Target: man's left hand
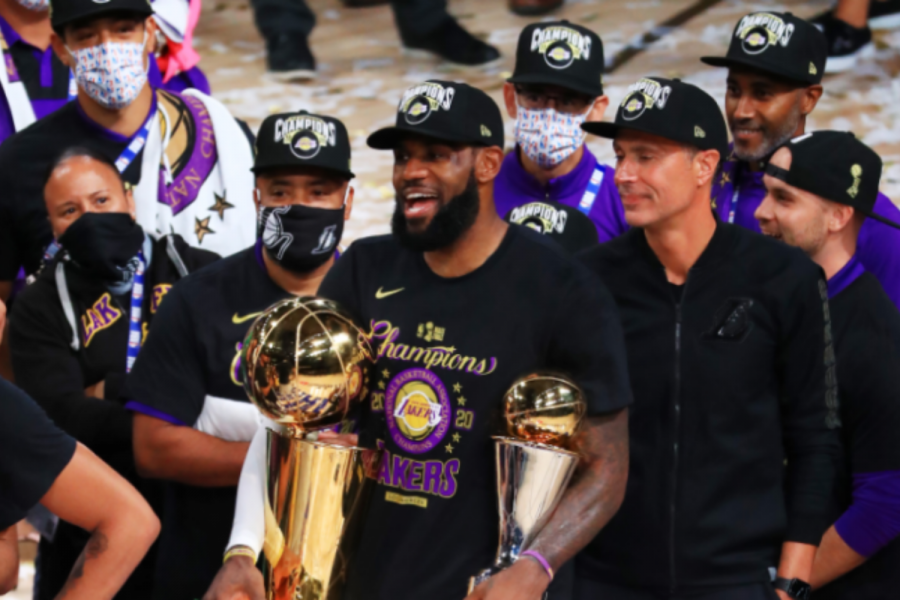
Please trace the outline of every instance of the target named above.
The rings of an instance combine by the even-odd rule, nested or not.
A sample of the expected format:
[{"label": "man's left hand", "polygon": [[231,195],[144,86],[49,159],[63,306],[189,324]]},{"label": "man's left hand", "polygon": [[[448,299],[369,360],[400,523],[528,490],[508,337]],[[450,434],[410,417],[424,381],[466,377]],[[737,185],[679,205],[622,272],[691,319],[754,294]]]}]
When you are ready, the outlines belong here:
[{"label": "man's left hand", "polygon": [[548,574],[537,562],[525,556],[508,568],[494,575],[489,579],[477,586],[473,592],[467,596],[465,600],[541,600],[550,582]]}]

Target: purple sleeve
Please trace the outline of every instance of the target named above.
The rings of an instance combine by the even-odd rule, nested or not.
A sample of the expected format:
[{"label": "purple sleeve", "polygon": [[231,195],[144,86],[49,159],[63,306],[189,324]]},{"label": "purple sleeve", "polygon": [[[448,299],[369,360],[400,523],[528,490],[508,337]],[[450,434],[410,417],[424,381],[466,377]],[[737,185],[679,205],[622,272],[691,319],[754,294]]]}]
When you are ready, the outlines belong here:
[{"label": "purple sleeve", "polygon": [[869,558],[894,539],[900,537],[900,471],[886,471],[882,472],[853,474],[853,500],[851,505],[835,524],[837,532],[847,545],[859,554]]},{"label": "purple sleeve", "polygon": [[15,129],[10,107],[4,93],[0,92],[0,143],[15,133]]},{"label": "purple sleeve", "polygon": [[[873,274],[879,281],[894,304],[900,308],[900,230],[870,218],[864,221],[859,236],[857,246],[858,256],[866,270]],[[900,222],[900,212],[890,199],[880,193],[874,206],[874,212],[895,222]]]},{"label": "purple sleeve", "polygon": [[127,402],[125,405],[125,409],[159,419],[174,425],[187,426],[184,422],[153,407],[132,400]]},{"label": "purple sleeve", "polygon": [[597,228],[599,243],[604,243],[618,236],[627,231],[629,227],[625,218],[624,210],[614,179],[615,172],[613,168],[603,166],[604,179],[598,193],[598,197],[595,201],[589,215]]}]

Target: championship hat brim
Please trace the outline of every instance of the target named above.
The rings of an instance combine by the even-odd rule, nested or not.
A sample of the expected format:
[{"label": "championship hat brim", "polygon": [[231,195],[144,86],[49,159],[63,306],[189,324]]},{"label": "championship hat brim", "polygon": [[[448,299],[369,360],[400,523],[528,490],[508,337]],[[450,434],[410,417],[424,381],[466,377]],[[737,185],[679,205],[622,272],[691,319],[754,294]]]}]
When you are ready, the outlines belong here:
[{"label": "championship hat brim", "polygon": [[474,139],[464,135],[455,135],[449,132],[426,128],[421,126],[411,127],[394,126],[381,129],[371,134],[367,139],[368,146],[374,149],[385,150],[394,149],[405,139],[412,136],[419,136],[445,142],[462,144],[490,146],[481,139]]},{"label": "championship hat brim", "polygon": [[[128,0],[124,2],[79,2],[76,7],[70,0],[58,0],[51,4],[50,14],[51,20],[51,26],[55,29],[59,29],[70,23],[111,13],[125,12],[132,13],[147,18],[154,14],[153,8],[147,0]],[[64,8],[58,6],[60,2],[68,2]]]},{"label": "championship hat brim", "polygon": [[274,161],[257,164],[249,169],[256,175],[264,174],[270,171],[278,169],[294,169],[309,168],[320,169],[331,172],[348,179],[352,179],[356,177],[354,173],[348,169],[341,169],[332,167],[325,165],[312,164],[306,165],[295,162],[274,160]]},{"label": "championship hat brim", "polygon": [[806,79],[798,79],[795,73],[786,70],[781,70],[767,66],[760,65],[760,63],[751,59],[732,58],[721,56],[705,56],[700,59],[703,63],[714,67],[729,68],[739,67],[765,74],[773,75],[786,80],[804,84],[809,84],[813,83]]},{"label": "championship hat brim", "polygon": [[603,87],[599,84],[594,87],[585,85],[563,74],[549,73],[528,73],[526,74],[514,75],[506,81],[513,84],[538,85],[553,85],[557,86],[594,97],[598,97],[603,95]]}]

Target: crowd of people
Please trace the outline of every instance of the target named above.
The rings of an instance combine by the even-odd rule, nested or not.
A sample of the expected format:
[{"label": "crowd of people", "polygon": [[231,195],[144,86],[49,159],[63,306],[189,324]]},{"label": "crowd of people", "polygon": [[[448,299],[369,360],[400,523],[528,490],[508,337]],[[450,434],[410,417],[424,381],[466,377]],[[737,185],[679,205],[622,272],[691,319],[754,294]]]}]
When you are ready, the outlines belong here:
[{"label": "crowd of people", "polygon": [[[900,589],[900,314],[900,211],[879,189],[883,161],[851,132],[807,131],[806,122],[821,97],[831,50],[826,31],[787,12],[755,12],[739,18],[724,54],[702,58],[728,81],[724,108],[695,84],[648,75],[634,83],[612,108],[603,88],[604,46],[596,31],[568,21],[542,21],[523,28],[502,97],[517,143],[505,153],[502,109],[485,92],[462,82],[434,80],[415,83],[398,98],[396,122],[368,136],[369,147],[394,153],[392,234],[339,245],[355,199],[350,139],[340,119],[304,111],[269,115],[255,134],[213,98],[185,43],[145,0],[49,0],[0,0],[5,69],[0,69],[0,301],[0,338],[11,359],[14,383],[0,378],[0,594],[14,588],[18,571],[16,524],[26,518],[40,531],[35,599],[261,600],[267,596],[259,564],[266,538],[266,432],[272,424],[249,402],[240,379],[241,346],[252,320],[280,299],[316,295],[336,301],[358,319],[377,355],[355,433],[322,432],[319,439],[384,450],[343,597],[347,600],[767,600],[888,600]],[[493,561],[498,527],[492,439],[503,393],[519,376],[541,370],[562,371],[582,388],[588,415],[575,445],[580,466],[555,512],[518,560],[467,594],[469,578]],[[307,63],[277,64],[278,43],[298,44],[272,13],[284,0],[255,2],[274,71],[311,71],[315,66],[303,36]],[[443,11],[437,20],[467,36],[440,4],[393,1],[402,37],[415,11]],[[588,134],[611,140],[616,164],[602,165],[584,143]],[[417,420],[398,396],[413,383],[431,417]]]}]

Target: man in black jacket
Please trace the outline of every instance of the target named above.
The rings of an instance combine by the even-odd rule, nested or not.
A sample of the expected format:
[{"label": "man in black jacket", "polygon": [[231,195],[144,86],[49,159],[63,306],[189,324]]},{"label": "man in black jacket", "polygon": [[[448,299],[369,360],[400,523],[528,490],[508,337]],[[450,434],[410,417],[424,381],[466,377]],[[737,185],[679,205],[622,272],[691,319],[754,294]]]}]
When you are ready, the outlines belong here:
[{"label": "man in black jacket", "polygon": [[[104,155],[92,150],[75,148],[65,151],[51,168],[43,190],[53,235],[64,249],[43,270],[36,282],[23,291],[12,312],[10,323],[11,353],[17,384],[38,402],[60,428],[95,452],[153,501],[155,494],[135,473],[132,449],[132,415],[117,400],[125,378],[159,305],[173,284],[187,273],[219,258],[215,254],[190,247],[176,234],[153,241],[134,221],[135,204],[114,164]],[[56,598],[91,535],[66,522],[60,522],[53,538],[43,537],[41,541],[37,600]],[[148,597],[155,552],[151,552],[118,595],[130,600]]]},{"label": "man in black jacket", "polygon": [[801,252],[715,219],[709,203],[710,186],[727,147],[726,125],[713,99],[702,90],[678,80],[647,78],[632,86],[617,112],[615,123],[585,123],[585,131],[614,139],[617,184],[631,231],[581,256],[586,265],[604,278],[621,311],[635,401],[630,428],[632,461],[625,501],[615,518],[580,555],[576,564],[576,598],[632,599],[681,598],[749,600],[774,598],[769,569],[777,566],[776,591],[781,599],[806,597],[816,547],[829,524],[828,503],[840,449],[838,431],[839,421],[825,283],[820,270]]},{"label": "man in black jacket", "polygon": [[848,476],[838,490],[838,502],[843,513],[825,534],[816,555],[811,584],[817,588],[814,600],[880,600],[897,596],[900,581],[900,447],[895,440],[900,427],[900,402],[896,401],[900,383],[900,315],[876,277],[867,271],[858,255],[857,239],[868,218],[896,228],[900,227],[876,210],[882,162],[875,152],[846,132],[822,131],[796,138],[776,151],[767,166],[764,182],[769,192],[756,211],[762,232],[802,249],[825,271],[832,319]]}]

